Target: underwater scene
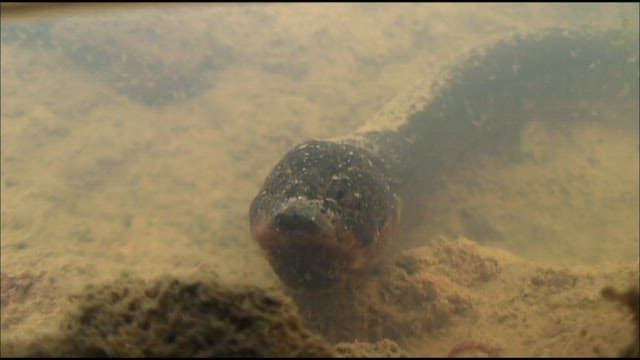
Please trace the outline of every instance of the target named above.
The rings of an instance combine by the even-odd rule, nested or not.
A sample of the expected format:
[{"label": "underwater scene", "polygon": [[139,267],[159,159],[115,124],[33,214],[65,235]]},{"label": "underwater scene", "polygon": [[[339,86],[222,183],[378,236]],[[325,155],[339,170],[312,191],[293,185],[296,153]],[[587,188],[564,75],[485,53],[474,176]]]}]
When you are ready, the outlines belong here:
[{"label": "underwater scene", "polygon": [[639,357],[640,210],[639,3],[435,3],[91,4],[57,5],[3,3],[0,48],[0,176],[0,356],[92,356],[125,357],[174,356],[454,357],[482,356]]}]

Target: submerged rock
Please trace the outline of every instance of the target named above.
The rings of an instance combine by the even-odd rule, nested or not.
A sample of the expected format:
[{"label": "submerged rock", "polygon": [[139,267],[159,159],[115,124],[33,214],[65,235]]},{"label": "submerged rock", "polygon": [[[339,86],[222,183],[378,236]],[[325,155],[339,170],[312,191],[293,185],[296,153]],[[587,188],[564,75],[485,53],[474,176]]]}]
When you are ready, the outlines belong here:
[{"label": "submerged rock", "polygon": [[1,356],[96,356],[121,357],[178,356],[183,357],[246,356],[335,356],[332,346],[306,328],[298,315],[296,307],[290,300],[274,290],[246,286],[234,287],[223,285],[213,280],[184,280],[171,277],[150,281],[129,277],[122,277],[113,282],[99,286],[90,286],[73,299],[78,306],[62,320],[59,333],[43,336],[24,343],[3,343]]}]

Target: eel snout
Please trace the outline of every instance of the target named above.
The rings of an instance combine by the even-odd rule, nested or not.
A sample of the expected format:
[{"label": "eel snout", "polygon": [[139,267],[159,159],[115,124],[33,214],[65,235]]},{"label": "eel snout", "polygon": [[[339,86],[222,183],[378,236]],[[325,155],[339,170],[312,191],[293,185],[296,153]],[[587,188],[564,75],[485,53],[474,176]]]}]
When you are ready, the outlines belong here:
[{"label": "eel snout", "polygon": [[341,277],[358,267],[362,256],[362,251],[357,248],[357,242],[354,234],[350,231],[332,214],[328,213],[314,200],[298,199],[288,202],[277,210],[272,212],[264,211],[257,215],[251,226],[252,236],[266,253],[269,261],[276,272],[285,284],[293,288],[318,288],[330,286],[339,282]]}]

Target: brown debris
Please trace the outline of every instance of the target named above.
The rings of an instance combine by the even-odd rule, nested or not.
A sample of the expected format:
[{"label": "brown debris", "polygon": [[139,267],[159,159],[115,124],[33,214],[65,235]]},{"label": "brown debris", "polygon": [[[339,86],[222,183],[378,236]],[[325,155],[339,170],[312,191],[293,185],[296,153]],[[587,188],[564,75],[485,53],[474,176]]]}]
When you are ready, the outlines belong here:
[{"label": "brown debris", "polygon": [[496,347],[483,343],[476,341],[469,340],[458,344],[451,349],[447,356],[447,357],[452,358],[457,357],[462,354],[471,352],[474,353],[478,352],[485,354],[489,357],[497,357],[499,349]]},{"label": "brown debris", "polygon": [[[24,272],[13,274],[5,272],[0,272],[0,308],[2,311],[2,329],[5,330],[22,322],[32,314],[32,307],[36,307],[40,313],[48,313],[52,311],[56,305],[59,298],[59,287],[54,277],[46,272],[42,271],[38,273]],[[33,306],[25,306],[25,304],[33,304]]]},{"label": "brown debris", "polygon": [[35,284],[43,280],[45,276],[45,272],[43,270],[41,273],[35,274],[28,272],[24,272],[14,275],[4,272],[0,272],[0,306],[3,307],[10,304],[23,302],[27,299]]},{"label": "brown debris", "polygon": [[565,289],[574,287],[578,281],[578,277],[565,269],[560,270],[546,269],[538,268],[536,272],[530,279],[531,284],[537,287],[546,287],[558,290],[559,289]]},{"label": "brown debris", "polygon": [[384,339],[375,343],[360,342],[358,341],[351,343],[340,343],[335,346],[337,357],[407,357],[408,355],[397,343],[388,339]]},{"label": "brown debris", "polygon": [[601,290],[601,295],[606,299],[620,303],[626,307],[632,314],[632,318],[635,325],[635,330],[634,341],[621,351],[619,356],[623,357],[636,358],[640,357],[640,293],[638,288],[630,288],[624,292],[619,292],[611,287],[606,287]]}]

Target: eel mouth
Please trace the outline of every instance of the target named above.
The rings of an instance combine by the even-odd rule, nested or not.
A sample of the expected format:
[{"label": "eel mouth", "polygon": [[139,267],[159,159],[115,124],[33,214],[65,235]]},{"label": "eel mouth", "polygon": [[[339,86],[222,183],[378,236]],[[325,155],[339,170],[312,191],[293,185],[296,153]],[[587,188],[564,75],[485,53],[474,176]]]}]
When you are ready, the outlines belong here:
[{"label": "eel mouth", "polygon": [[283,203],[276,211],[261,211],[252,219],[251,226],[252,236],[266,253],[270,263],[282,281],[291,288],[324,288],[337,283],[352,271],[363,267],[367,259],[367,250],[359,245],[356,234],[349,230],[339,217],[323,209],[318,200],[310,200],[302,198],[295,198]]}]

